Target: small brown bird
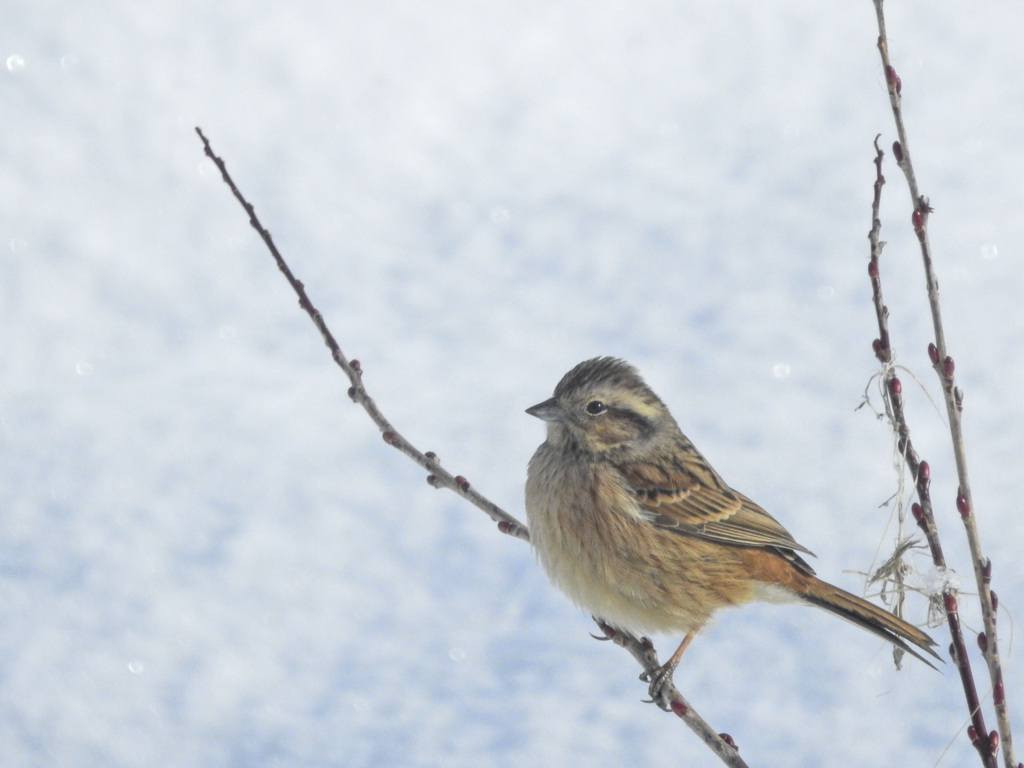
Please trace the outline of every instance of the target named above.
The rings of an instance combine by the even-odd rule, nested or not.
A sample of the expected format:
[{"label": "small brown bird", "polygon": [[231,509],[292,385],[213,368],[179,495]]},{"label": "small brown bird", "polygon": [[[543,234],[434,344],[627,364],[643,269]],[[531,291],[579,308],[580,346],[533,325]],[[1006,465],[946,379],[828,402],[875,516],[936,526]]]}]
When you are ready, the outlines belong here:
[{"label": "small brown bird", "polygon": [[764,509],[726,484],[682,432],[667,408],[628,362],[602,356],[579,364],[560,380],[551,398],[526,410],[547,423],[547,436],[530,461],[526,486],[526,505],[532,546],[550,579],[582,608],[614,628],[635,632],[685,633],[677,650],[649,681],[651,698],[657,702],[689,642],[718,609],[757,600],[804,603],[821,607],[873,633],[931,665],[912,645],[937,658],[934,641],[925,633],[879,607],[817,578],[800,553],[812,554]]}]

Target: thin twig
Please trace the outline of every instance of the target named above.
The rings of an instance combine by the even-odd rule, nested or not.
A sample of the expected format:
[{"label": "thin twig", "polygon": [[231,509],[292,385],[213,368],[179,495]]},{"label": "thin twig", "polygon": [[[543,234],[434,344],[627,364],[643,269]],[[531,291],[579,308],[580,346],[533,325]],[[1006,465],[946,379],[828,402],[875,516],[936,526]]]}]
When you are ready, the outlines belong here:
[{"label": "thin twig", "polygon": [[1016,764],[998,646],[996,619],[998,604],[996,595],[991,589],[992,564],[982,551],[968,475],[966,455],[962,426],[963,393],[954,380],[954,361],[947,351],[939,299],[938,282],[934,272],[927,223],[932,209],[927,198],[920,193],[910,153],[902,110],[901,81],[890,60],[882,0],[874,0],[879,34],[877,42],[898,137],[892,151],[906,179],[913,206],[912,222],[920,247],[936,341],[929,346],[929,358],[942,386],[959,485],[956,506],[964,525],[976,580],[984,627],[979,643],[988,667],[992,688],[998,730],[987,734],[983,727],[975,732],[975,743],[981,755],[995,755],[1001,743],[1005,768],[1015,768]]},{"label": "thin twig", "polygon": [[[671,679],[663,687],[657,704],[661,709],[675,714],[690,726],[712,751],[730,768],[745,768],[746,764],[739,755],[737,745],[728,733],[716,733],[706,721],[698,715],[686,699],[682,697]],[[649,676],[662,669],[652,642],[647,638],[638,638],[626,632],[614,629],[599,619],[594,619],[604,634],[606,638],[595,637],[610,640],[629,651],[644,669],[645,675]]]},{"label": "thin twig", "polygon": [[205,153],[218,167],[223,179],[248,215],[251,226],[256,230],[272,255],[277,265],[299,298],[299,305],[310,317],[317,328],[337,365],[345,372],[351,383],[348,393],[352,400],[362,406],[381,431],[384,440],[430,473],[426,479],[432,486],[451,490],[477,506],[498,523],[501,531],[525,541],[529,540],[526,526],[471,487],[470,483],[462,475],[454,476],[442,468],[436,454],[432,452],[421,452],[401,435],[383,414],[369,395],[362,382],[362,367],[358,360],[348,361],[326,325],[322,315],[311,303],[305,291],[303,283],[295,277],[273,242],[270,232],[261,225],[252,206],[243,196],[228,173],[224,161],[214,154],[209,142],[198,126],[196,131],[203,142]]},{"label": "thin twig", "polygon": [[[885,180],[881,170],[883,155],[876,136],[874,145],[876,172],[872,210],[872,226],[869,236],[871,251],[868,270],[880,336],[872,343],[876,356],[883,365],[883,392],[887,413],[897,441],[897,450],[904,460],[914,480],[919,502],[912,505],[912,513],[925,534],[935,567],[945,570],[947,566],[934,518],[930,493],[930,467],[927,461],[921,460],[910,438],[910,431],[903,406],[902,383],[896,375],[888,325],[888,310],[882,296],[879,259],[885,243],[879,239],[881,224],[879,217],[880,196]],[[995,768],[994,754],[988,748],[988,739],[979,738],[977,734],[987,734],[979,699],[961,627],[956,594],[948,581],[943,587],[942,601],[952,639],[950,654],[958,669],[968,706],[971,723],[972,740],[987,768]]]},{"label": "thin twig", "polygon": [[[530,541],[526,526],[473,488],[464,477],[452,475],[442,468],[434,452],[422,452],[402,436],[380,410],[365,388],[362,379],[363,370],[359,361],[346,358],[327,326],[322,315],[312,304],[305,291],[303,283],[295,277],[273,242],[270,232],[261,225],[253,207],[243,196],[229,174],[223,160],[214,153],[210,144],[200,128],[196,127],[196,131],[203,143],[205,153],[217,166],[223,179],[248,215],[251,226],[256,230],[299,299],[299,305],[308,314],[320,333],[335,362],[346,374],[351,384],[348,393],[352,400],[361,405],[380,430],[384,441],[410,458],[429,473],[427,479],[432,486],[453,491],[482,510],[497,522],[500,531],[523,541]],[[667,685],[659,704],[662,709],[676,714],[730,768],[748,768],[746,763],[740,758],[733,740],[726,734],[719,734],[686,702],[673,685]],[[628,633],[617,632],[598,621],[606,638],[627,649],[638,661],[647,674],[659,669],[657,654],[650,639],[639,640]]]}]

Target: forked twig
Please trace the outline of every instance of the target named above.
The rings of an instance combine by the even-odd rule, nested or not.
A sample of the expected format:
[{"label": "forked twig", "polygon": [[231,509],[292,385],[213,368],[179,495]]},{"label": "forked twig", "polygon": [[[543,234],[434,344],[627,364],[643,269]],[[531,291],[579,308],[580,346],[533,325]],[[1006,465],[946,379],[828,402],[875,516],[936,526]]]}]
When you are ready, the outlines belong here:
[{"label": "forked twig", "polygon": [[[876,175],[872,208],[872,227],[869,234],[871,251],[868,270],[880,336],[872,343],[875,354],[884,367],[882,389],[888,417],[897,441],[897,450],[904,460],[913,478],[919,501],[912,505],[913,515],[924,532],[935,566],[942,569],[947,567],[934,517],[930,495],[930,468],[928,462],[921,460],[911,440],[902,397],[902,384],[896,373],[888,326],[888,311],[882,296],[879,260],[884,244],[879,238],[881,223],[879,217],[881,190],[885,182],[881,169],[884,155],[875,137],[875,156]],[[986,766],[995,768],[994,753],[977,738],[977,734],[986,734],[984,719],[961,627],[956,594],[948,583],[943,588],[943,607],[952,638],[950,654],[959,671],[971,720],[972,739]]]},{"label": "forked twig", "polygon": [[[939,299],[938,283],[934,270],[927,224],[932,209],[927,198],[921,194],[912,162],[902,110],[902,83],[890,60],[882,0],[874,0],[879,35],[877,42],[898,137],[893,146],[893,153],[906,179],[913,206],[911,221],[920,247],[935,338],[928,348],[929,358],[941,384],[947,413],[959,486],[955,503],[964,526],[977,586],[984,626],[978,640],[988,667],[992,688],[998,731],[986,732],[970,671],[961,635],[958,645],[959,625],[954,596],[946,594],[946,608],[951,629],[954,633],[954,657],[960,670],[972,719],[971,739],[986,765],[995,766],[1000,740],[1005,768],[1016,768],[997,638],[996,616],[998,605],[997,596],[991,588],[992,563],[982,552],[968,475],[961,415],[964,395],[954,380],[955,361],[947,352]],[[935,557],[938,540],[930,503],[922,497],[920,506],[924,528]],[[872,232],[873,286],[877,279],[877,253],[880,249],[875,228],[877,224],[877,198],[881,184],[876,180],[876,202]],[[927,490],[927,472],[922,482],[921,472],[911,465],[919,490]],[[884,350],[889,355],[887,331],[877,342],[886,344]],[[877,177],[881,180],[880,159]],[[883,307],[878,309],[881,324]],[[898,439],[910,441],[901,433]]]},{"label": "forked twig", "polygon": [[[309,300],[302,282],[295,277],[273,242],[270,232],[259,222],[253,207],[243,196],[228,173],[224,161],[214,153],[210,144],[200,128],[196,127],[196,131],[203,143],[205,153],[217,166],[223,179],[248,215],[251,226],[256,230],[299,299],[299,305],[309,316],[320,333],[334,360],[347,376],[351,384],[348,393],[354,402],[360,404],[380,430],[385,441],[411,459],[428,472],[427,481],[435,487],[449,489],[481,509],[498,523],[499,531],[524,541],[530,540],[526,526],[473,488],[464,477],[452,475],[442,468],[434,452],[422,452],[403,437],[379,409],[362,382],[362,367],[357,360],[348,360],[338,345],[320,313]],[[658,704],[663,710],[673,712],[730,768],[749,768],[740,757],[734,742],[727,734],[719,734],[708,725],[672,685],[667,685]],[[598,625],[607,638],[629,651],[648,674],[660,669],[656,652],[650,640],[637,638],[623,632],[618,632],[599,621]]]}]

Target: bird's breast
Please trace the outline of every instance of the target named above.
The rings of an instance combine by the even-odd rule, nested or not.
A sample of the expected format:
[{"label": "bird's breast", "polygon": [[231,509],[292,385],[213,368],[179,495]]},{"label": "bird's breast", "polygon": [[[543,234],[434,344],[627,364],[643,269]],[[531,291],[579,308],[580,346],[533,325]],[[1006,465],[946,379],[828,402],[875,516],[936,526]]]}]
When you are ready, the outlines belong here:
[{"label": "bird's breast", "polygon": [[650,632],[691,631],[703,624],[710,614],[702,589],[701,560],[707,543],[660,529],[651,524],[612,466],[566,460],[548,446],[542,445],[530,462],[526,487],[526,505],[532,547],[549,578],[581,608],[615,626],[634,631]]}]

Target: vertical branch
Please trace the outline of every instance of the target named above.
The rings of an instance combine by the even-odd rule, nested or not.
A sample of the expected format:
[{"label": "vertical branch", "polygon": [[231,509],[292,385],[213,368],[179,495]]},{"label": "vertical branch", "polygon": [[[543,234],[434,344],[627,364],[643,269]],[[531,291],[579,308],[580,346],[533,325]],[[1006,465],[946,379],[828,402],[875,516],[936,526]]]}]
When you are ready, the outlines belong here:
[{"label": "vertical branch", "polygon": [[[901,81],[890,61],[883,9],[883,0],[874,0],[879,33],[877,45],[880,54],[898,137],[893,146],[893,153],[906,179],[912,200],[912,224],[920,247],[935,338],[928,350],[930,360],[941,384],[950,428],[954,458],[959,482],[956,505],[964,526],[977,586],[984,626],[978,641],[987,664],[992,687],[998,730],[986,735],[983,726],[975,723],[974,742],[983,756],[987,751],[994,756],[1001,738],[1004,762],[1007,768],[1012,768],[1016,765],[998,648],[996,623],[997,597],[990,587],[992,568],[991,561],[983,555],[977,526],[968,474],[962,424],[963,392],[954,382],[955,364],[947,349],[939,300],[938,282],[935,275],[927,224],[932,209],[926,197],[921,195],[911,158],[901,104]],[[930,508],[926,517],[931,518]]]},{"label": "vertical branch", "polygon": [[[868,271],[872,286],[872,293],[880,336],[872,343],[876,356],[883,365],[883,392],[888,416],[897,440],[897,449],[911,471],[919,501],[912,504],[912,513],[925,535],[935,566],[943,571],[947,567],[934,517],[930,491],[930,465],[921,459],[912,442],[902,399],[902,384],[896,373],[888,326],[888,309],[883,301],[879,259],[885,243],[879,239],[881,225],[879,214],[881,191],[885,181],[881,168],[884,155],[875,136],[875,154],[876,176],[872,209],[872,227],[869,234],[871,250]],[[951,634],[950,654],[959,671],[971,721],[969,732],[986,768],[995,768],[995,757],[987,738],[978,738],[987,732],[961,626],[956,596],[946,583],[943,588],[942,605]]]}]

